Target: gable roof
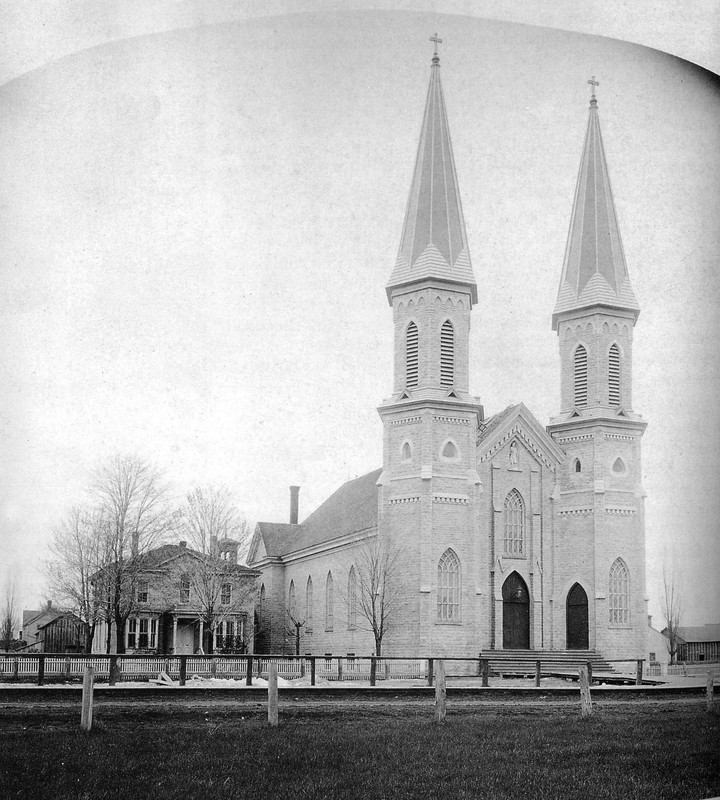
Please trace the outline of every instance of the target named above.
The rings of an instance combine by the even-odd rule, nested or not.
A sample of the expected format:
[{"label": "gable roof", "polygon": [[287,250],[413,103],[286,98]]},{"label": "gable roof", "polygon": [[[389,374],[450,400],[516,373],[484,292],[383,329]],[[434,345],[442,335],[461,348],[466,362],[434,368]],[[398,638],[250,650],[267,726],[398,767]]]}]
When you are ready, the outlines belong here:
[{"label": "gable roof", "polygon": [[508,407],[487,420],[480,431],[477,442],[477,453],[479,460],[483,461],[490,458],[515,435],[519,435],[526,447],[549,466],[553,467],[564,460],[565,455],[545,429],[522,402]]},{"label": "gable roof", "polygon": [[377,481],[382,471],[378,469],[345,483],[299,525],[284,523],[258,523],[248,559],[252,564],[257,556],[261,539],[268,557],[282,557],[292,552],[327,542],[346,535],[375,528],[377,524]]},{"label": "gable roof", "polygon": [[720,641],[720,624],[707,624],[703,626],[678,627],[677,631],[679,635],[686,643],[700,642],[715,642]]}]

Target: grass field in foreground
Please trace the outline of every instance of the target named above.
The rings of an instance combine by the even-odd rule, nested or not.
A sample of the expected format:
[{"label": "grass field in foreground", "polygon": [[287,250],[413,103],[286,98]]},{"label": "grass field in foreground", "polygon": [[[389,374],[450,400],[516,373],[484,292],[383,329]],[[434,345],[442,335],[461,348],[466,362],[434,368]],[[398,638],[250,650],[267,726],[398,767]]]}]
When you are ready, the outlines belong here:
[{"label": "grass field in foreground", "polygon": [[441,727],[434,724],[431,714],[400,710],[357,713],[350,709],[284,715],[278,729],[269,729],[259,709],[243,717],[240,711],[194,708],[177,714],[145,713],[139,708],[105,709],[90,734],[78,731],[76,710],[56,710],[39,719],[16,707],[2,713],[0,760],[0,797],[11,798],[100,800],[106,798],[216,800],[220,798],[373,798],[593,798],[702,798],[720,795],[720,717],[703,714],[703,705],[696,702],[689,706],[647,706],[608,708],[583,722],[575,709],[477,709],[450,717]]}]

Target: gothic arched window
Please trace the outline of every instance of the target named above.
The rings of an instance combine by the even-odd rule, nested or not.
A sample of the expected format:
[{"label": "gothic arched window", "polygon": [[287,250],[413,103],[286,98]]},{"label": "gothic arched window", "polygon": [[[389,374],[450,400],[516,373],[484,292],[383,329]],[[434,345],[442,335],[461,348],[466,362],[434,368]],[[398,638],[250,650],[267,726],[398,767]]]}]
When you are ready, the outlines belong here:
[{"label": "gothic arched window", "polygon": [[439,560],[438,569],[437,617],[439,621],[460,621],[461,601],[460,562],[454,551],[448,548]]},{"label": "gothic arched window", "polygon": [[306,608],[305,610],[306,632],[311,634],[313,626],[313,585],[312,578],[308,577],[306,588]]},{"label": "gothic arched window", "polygon": [[440,385],[444,387],[452,387],[454,383],[454,329],[450,320],[446,320],[441,327],[440,348]]},{"label": "gothic arched window", "polygon": [[626,565],[622,559],[618,558],[613,564],[610,570],[609,577],[609,621],[611,625],[629,625],[629,573]]},{"label": "gothic arched window", "polygon": [[348,580],[348,590],[347,594],[348,606],[348,629],[355,629],[357,624],[357,580],[354,566],[352,566],[349,573]]},{"label": "gothic arched window", "polygon": [[325,627],[326,631],[332,631],[334,623],[334,583],[331,571],[329,571],[326,580],[325,613]]},{"label": "gothic arched window", "polygon": [[587,351],[583,345],[579,345],[575,350],[574,359],[574,406],[583,407],[587,405],[588,395],[588,368]]},{"label": "gothic arched window", "polygon": [[406,386],[411,388],[418,386],[418,370],[419,344],[418,329],[416,323],[411,321],[406,330],[405,346],[406,352]]},{"label": "gothic arched window", "polygon": [[617,344],[613,344],[610,348],[608,356],[608,401],[611,406],[620,406],[620,353]]},{"label": "gothic arched window", "polygon": [[504,506],[504,553],[508,555],[524,555],[524,504],[522,498],[517,490],[513,489],[506,498]]},{"label": "gothic arched window", "polygon": [[289,587],[288,598],[288,612],[293,621],[297,621],[296,598],[295,587],[294,580],[291,580]]}]

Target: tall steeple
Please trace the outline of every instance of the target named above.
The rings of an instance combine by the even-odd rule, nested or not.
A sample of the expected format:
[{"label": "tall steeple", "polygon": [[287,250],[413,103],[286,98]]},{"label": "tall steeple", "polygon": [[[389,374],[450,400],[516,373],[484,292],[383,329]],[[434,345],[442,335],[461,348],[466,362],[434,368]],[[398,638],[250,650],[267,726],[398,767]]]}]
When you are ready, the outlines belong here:
[{"label": "tall steeple", "polygon": [[[389,300],[394,288],[428,279],[437,279],[467,287],[473,303],[477,302],[477,288],[471,265],[440,75],[440,60],[436,49],[432,59],[431,74],[414,173],[397,261],[387,286]],[[431,41],[439,42],[438,37],[431,37]]]},{"label": "tall steeple", "polygon": [[559,317],[567,312],[599,306],[629,311],[637,319],[639,307],[630,284],[611,188],[600,128],[595,86],[600,85],[593,79],[589,82],[592,87],[588,125],[577,183],[560,287],[553,315],[553,329],[557,330]]}]

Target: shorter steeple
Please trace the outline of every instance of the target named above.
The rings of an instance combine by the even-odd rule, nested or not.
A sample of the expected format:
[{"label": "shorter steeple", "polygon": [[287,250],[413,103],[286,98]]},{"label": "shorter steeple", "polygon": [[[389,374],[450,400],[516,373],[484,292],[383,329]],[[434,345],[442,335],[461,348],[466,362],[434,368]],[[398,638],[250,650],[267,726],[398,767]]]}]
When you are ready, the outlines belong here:
[{"label": "shorter steeple", "polygon": [[553,329],[557,329],[559,316],[565,313],[598,306],[630,311],[637,319],[639,307],[630,283],[623,250],[600,129],[595,87],[600,84],[594,78],[588,82],[592,87],[588,125],[577,183],[560,287],[553,315]]},{"label": "shorter steeple", "polygon": [[473,303],[477,301],[477,288],[471,265],[443,94],[440,78],[440,62],[436,44],[441,41],[436,35],[430,38],[436,45],[432,61],[430,81],[415,168],[398,257],[387,287],[389,300],[395,288],[427,279],[436,279],[467,287]]}]

